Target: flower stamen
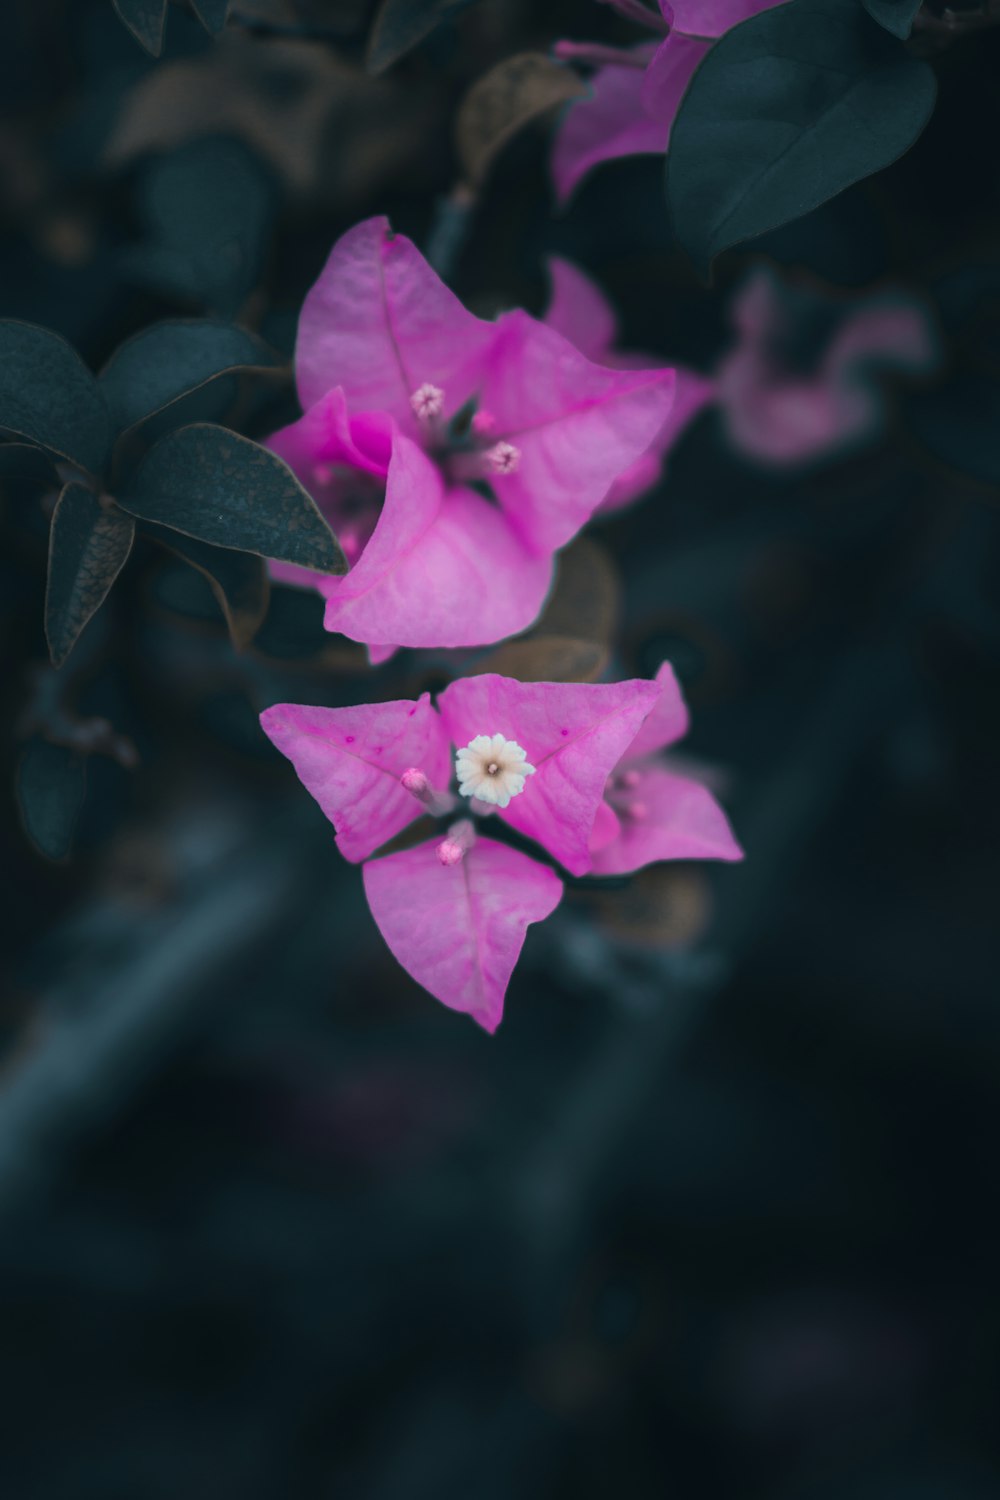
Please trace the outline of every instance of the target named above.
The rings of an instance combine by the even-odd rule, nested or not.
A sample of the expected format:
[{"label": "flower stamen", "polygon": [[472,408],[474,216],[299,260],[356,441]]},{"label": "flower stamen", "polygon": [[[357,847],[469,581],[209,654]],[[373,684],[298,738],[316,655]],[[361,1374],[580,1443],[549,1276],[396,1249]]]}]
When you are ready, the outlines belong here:
[{"label": "flower stamen", "polygon": [[427,423],[441,415],[444,407],[445,393],[442,389],[426,381],[414,391],[409,398],[411,407],[418,420]]},{"label": "flower stamen", "polygon": [[520,794],[524,789],[527,776],[535,774],[535,767],[527,762],[525,750],[518,744],[499,733],[491,735],[478,735],[456,754],[456,765],[460,795],[505,808],[513,797]]},{"label": "flower stamen", "polygon": [[503,476],[516,472],[520,465],[521,457],[521,450],[515,445],[507,441],[503,440],[488,449],[485,456],[492,470],[497,474]]}]

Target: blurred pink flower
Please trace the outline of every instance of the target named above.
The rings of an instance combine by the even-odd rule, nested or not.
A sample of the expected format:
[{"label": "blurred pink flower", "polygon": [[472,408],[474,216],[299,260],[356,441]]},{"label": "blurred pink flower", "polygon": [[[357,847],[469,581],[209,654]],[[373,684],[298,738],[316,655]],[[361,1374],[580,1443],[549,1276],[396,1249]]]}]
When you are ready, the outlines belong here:
[{"label": "blurred pink flower", "polygon": [[552,171],[559,201],[565,203],[583,177],[601,161],[637,154],[662,154],[667,152],[671,128],[690,79],[713,42],[732,27],[782,0],[661,0],[657,12],[638,0],[603,0],[631,20],[635,20],[660,36],[660,42],[646,42],[624,50],[571,42],[556,43],[556,56],[594,66],[590,95],[570,106],[558,130],[552,156]]},{"label": "blurred pink flower", "polygon": [[319,577],[275,563],[274,576],[290,582],[310,582],[326,597],[326,627],[369,645],[373,659],[382,660],[398,646],[458,647],[486,644],[527,628],[539,613],[551,580],[553,554],[573,537],[660,430],[674,401],[671,369],[611,370],[584,357],[560,334],[517,309],[487,323],[466,311],[406,237],[393,234],[384,218],[358,224],[338,241],[301,311],[295,371],[304,416],[268,440],[314,495],[341,540],[352,567],[344,578]]},{"label": "blurred pink flower", "polygon": [[877,433],[885,417],[885,398],[875,377],[879,372],[896,369],[917,373],[932,370],[938,357],[932,326],[924,309],[900,296],[878,295],[840,305],[832,296],[779,279],[773,272],[761,267],[750,276],[733,302],[733,318],[738,342],[718,366],[718,396],[731,442],[744,455],[774,465],[796,465],[844,449]]},{"label": "blurred pink flower", "polygon": [[[286,756],[335,828],[340,849],[351,862],[363,862],[424,812],[450,818],[463,795],[472,816],[493,815],[536,843],[574,875],[622,873],[659,858],[741,858],[723,814],[705,788],[654,763],[651,755],[683,734],[688,719],[675,679],[666,665],[653,683],[637,679],[615,684],[523,683],[493,674],[454,681],[441,695],[436,710],[425,693],[420,699],[336,709],[279,703],[260,716],[265,733]],[[366,863],[363,879],[370,909],[390,949],[407,972],[447,1007],[467,1013],[491,1033],[502,1019],[505,992],[530,924],[548,917],[561,899],[563,884],[552,869],[518,850],[479,833],[470,818],[460,818],[441,836]],[[450,790],[452,745],[457,746],[458,798]]]},{"label": "blurred pink flower", "polygon": [[[617,323],[614,311],[598,287],[576,265],[557,257],[550,257],[548,264],[553,293],[544,321],[575,345],[589,360],[615,368],[638,369],[654,366],[657,361],[648,354],[616,349]],[[646,451],[616,479],[598,509],[601,513],[622,508],[648,491],[659,481],[667,454],[699,411],[715,397],[715,382],[693,370],[678,366],[675,370],[675,397],[670,413]]]}]

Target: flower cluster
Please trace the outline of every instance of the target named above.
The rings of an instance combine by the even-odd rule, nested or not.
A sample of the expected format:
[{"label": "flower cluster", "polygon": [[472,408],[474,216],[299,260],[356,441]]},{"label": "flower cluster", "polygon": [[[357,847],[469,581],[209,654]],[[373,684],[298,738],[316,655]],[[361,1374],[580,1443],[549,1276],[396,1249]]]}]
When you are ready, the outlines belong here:
[{"label": "flower cluster", "polygon": [[345,577],[311,575],[286,564],[272,564],[277,579],[314,585],[326,598],[325,626],[368,645],[372,661],[383,661],[399,646],[465,647],[488,644],[529,627],[539,613],[551,582],[554,554],[574,536],[660,434],[673,406],[674,371],[662,368],[620,369],[593,362],[556,328],[515,309],[492,322],[474,317],[442,283],[411,242],[378,217],[357,225],[338,241],[302,309],[294,358],[302,418],[271,436],[269,444],[309,489],[337,534],[351,566]]},{"label": "flower cluster", "polygon": [[[506,988],[530,924],[551,915],[564,891],[555,869],[511,842],[481,834],[476,824],[491,816],[497,828],[529,840],[573,876],[626,874],[654,861],[679,858],[738,859],[743,855],[716,800],[703,785],[665,764],[661,752],[684,735],[689,720],[670,664],[663,664],[654,681],[634,680],[609,684],[524,683],[493,674],[455,680],[432,705],[430,697],[334,709],[282,703],[265,711],[260,723],[335,827],[338,846],[350,862],[365,862],[364,883],[370,909],[392,953],[413,978],[449,1008],[468,1013],[491,1033],[501,1021]],[[444,833],[402,851],[371,857],[424,812],[448,820]],[[451,821],[460,804],[451,789],[453,767],[469,814]]]}]

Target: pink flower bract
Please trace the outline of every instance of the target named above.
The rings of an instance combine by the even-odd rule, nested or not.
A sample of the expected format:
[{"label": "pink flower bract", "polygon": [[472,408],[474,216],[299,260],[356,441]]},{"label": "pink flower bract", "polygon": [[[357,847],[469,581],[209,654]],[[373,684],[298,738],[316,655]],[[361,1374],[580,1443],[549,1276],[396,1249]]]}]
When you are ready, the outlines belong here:
[{"label": "pink flower bract", "polygon": [[[551,581],[553,553],[576,534],[662,428],[673,402],[674,373],[668,369],[612,369],[593,363],[560,334],[517,310],[488,323],[467,312],[405,237],[393,234],[385,219],[361,222],[338,241],[303,306],[296,349],[296,375],[304,416],[269,440],[315,497],[340,538],[352,565],[346,577],[311,579],[326,599],[326,626],[367,644],[381,660],[396,646],[460,647],[487,644],[528,627],[538,614]],[[490,485],[492,500],[472,488],[473,482]],[[304,582],[302,574],[275,570],[288,581]]]}]

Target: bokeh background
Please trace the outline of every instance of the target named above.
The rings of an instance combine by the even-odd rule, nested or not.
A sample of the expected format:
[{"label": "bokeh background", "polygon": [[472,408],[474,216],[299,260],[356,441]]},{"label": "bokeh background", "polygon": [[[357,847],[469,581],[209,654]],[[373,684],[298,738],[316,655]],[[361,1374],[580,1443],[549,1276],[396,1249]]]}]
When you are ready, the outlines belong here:
[{"label": "bokeh background", "polygon": [[[363,65],[374,8],[363,0],[234,0],[229,27],[214,41],[175,4],[162,59],[147,59],[106,0],[8,0],[0,16],[0,313],[55,328],[97,369],[124,338],[158,318],[210,314],[238,320],[290,355],[298,306],[338,233],[376,211],[435,254],[474,311],[547,304],[546,256],[572,258],[616,304],[624,345],[712,372],[735,346],[734,302],[761,266],[792,310],[774,359],[786,386],[815,376],[836,323],[876,294],[920,308],[935,349],[922,368],[864,375],[873,413],[862,437],[782,468],[740,449],[724,408],[703,412],[671,457],[665,481],[633,510],[594,526],[567,557],[546,630],[580,640],[610,675],[648,675],[670,658],[695,716],[685,754],[713,778],[748,853],[742,867],[659,866],[628,883],[571,890],[556,917],[531,932],[495,1039],[430,1000],[389,957],[327,824],[255,723],[264,705],[413,695],[463,668],[454,656],[407,652],[373,674],[360,651],[322,633],[319,600],[280,588],[255,645],[237,654],[205,581],[147,541],[60,673],[47,666],[42,620],[49,497],[10,479],[0,486],[5,978],[0,1083],[0,1486],[10,1500],[407,1500],[670,1496],[684,1500],[986,1500],[1000,1493],[996,1180],[1000,1127],[1000,1005],[996,977],[1000,346],[1000,28],[935,50],[941,97],[929,129],[905,159],[791,226],[722,257],[706,287],[673,245],[656,158],[607,165],[557,214],[547,173],[552,120],[535,120],[502,148],[471,205],[459,194],[454,122],[465,92],[500,58],[569,36],[628,43],[628,27],[591,0],[483,0],[376,78]],[[70,755],[80,774],[71,851],[52,861],[33,848],[18,808],[17,770],[40,744]],[[240,430],[263,436],[290,407],[287,388],[239,409]]]}]

